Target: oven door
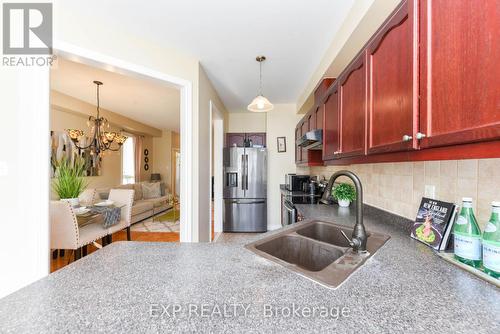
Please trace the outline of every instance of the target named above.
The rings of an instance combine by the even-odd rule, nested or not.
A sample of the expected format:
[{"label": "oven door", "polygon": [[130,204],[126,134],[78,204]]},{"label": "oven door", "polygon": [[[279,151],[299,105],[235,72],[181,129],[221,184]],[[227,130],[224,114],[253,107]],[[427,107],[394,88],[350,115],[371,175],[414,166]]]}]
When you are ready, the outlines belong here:
[{"label": "oven door", "polygon": [[283,203],[283,226],[291,225],[297,221],[297,218],[296,209],[293,204],[289,201],[285,199]]}]

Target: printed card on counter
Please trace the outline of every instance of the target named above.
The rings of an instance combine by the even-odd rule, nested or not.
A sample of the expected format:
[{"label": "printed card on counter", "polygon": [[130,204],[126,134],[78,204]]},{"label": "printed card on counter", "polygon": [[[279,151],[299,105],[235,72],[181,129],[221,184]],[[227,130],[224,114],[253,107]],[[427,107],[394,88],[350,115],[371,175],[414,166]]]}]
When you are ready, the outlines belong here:
[{"label": "printed card on counter", "polygon": [[411,237],[430,246],[436,250],[445,250],[450,238],[450,234],[456,214],[456,206],[452,203],[426,198],[422,198],[422,199],[416,219],[411,231]]}]

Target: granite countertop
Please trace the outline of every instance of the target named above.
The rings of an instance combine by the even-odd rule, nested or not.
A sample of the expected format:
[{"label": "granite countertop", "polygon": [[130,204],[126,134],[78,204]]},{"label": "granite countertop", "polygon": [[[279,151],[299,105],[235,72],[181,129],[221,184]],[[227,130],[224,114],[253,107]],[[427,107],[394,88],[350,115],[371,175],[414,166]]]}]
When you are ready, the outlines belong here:
[{"label": "granite countertop", "polygon": [[[224,235],[223,242],[213,244],[116,242],[0,300],[0,333],[46,332],[168,332],[172,331],[229,332],[334,332],[390,333],[413,332],[438,333],[497,333],[500,323],[500,290],[437,257],[431,249],[409,238],[407,232],[398,223],[372,210],[366,210],[365,222],[368,230],[390,234],[391,238],[380,250],[336,290],[326,288],[259,256],[244,248],[244,244],[261,238],[264,234],[236,235]],[[332,220],[342,224],[354,225],[353,209],[340,209],[336,206],[316,205],[296,205],[304,216],[310,219]]]}]

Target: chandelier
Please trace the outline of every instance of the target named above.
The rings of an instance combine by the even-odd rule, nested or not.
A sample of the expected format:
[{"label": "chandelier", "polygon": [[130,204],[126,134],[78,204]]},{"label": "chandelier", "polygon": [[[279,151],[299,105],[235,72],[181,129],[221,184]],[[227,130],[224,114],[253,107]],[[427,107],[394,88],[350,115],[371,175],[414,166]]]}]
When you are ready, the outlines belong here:
[{"label": "chandelier", "polygon": [[265,112],[273,110],[274,106],[273,105],[267,98],[263,96],[262,89],[262,62],[266,60],[266,56],[259,56],[255,58],[258,63],[259,61],[259,95],[253,99],[251,103],[249,104],[247,108],[249,111],[256,112]]},{"label": "chandelier", "polygon": [[97,113],[96,117],[90,115],[86,125],[89,126],[91,135],[89,144],[85,146],[88,141],[87,137],[82,139],[85,134],[81,129],[67,129],[66,131],[75,146],[80,150],[90,149],[92,154],[99,155],[106,151],[119,151],[124,142],[128,138],[120,133],[107,131],[110,126],[108,120],[105,118],[100,116],[100,111],[99,88],[103,83],[99,81],[93,81],[97,88]]}]

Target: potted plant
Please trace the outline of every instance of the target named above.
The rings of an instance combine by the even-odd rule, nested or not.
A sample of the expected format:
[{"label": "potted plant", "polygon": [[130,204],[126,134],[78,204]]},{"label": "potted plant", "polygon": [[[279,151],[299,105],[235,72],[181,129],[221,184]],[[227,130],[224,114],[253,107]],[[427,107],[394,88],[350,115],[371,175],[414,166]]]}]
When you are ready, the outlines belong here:
[{"label": "potted plant", "polygon": [[55,171],[55,180],[53,184],[54,191],[57,193],[61,201],[67,201],[74,207],[79,205],[78,197],[88,185],[84,179],[85,171],[85,164],[83,159],[78,156],[72,164],[68,158],[63,158],[55,163],[56,170]]},{"label": "potted plant", "polygon": [[337,199],[340,207],[348,207],[352,201],[356,198],[356,192],[354,187],[350,184],[344,183],[342,183],[337,186],[333,188],[332,193],[333,197]]}]

